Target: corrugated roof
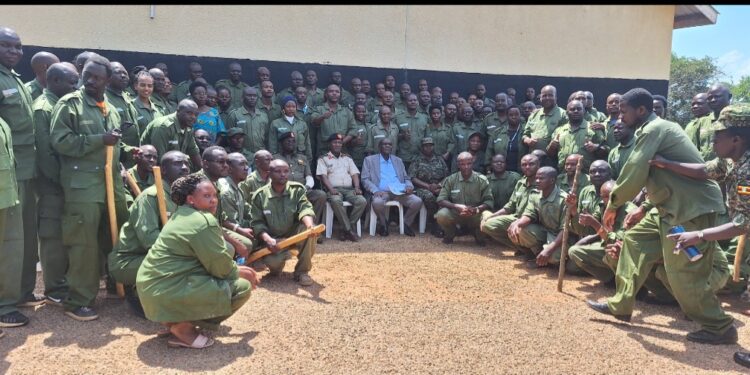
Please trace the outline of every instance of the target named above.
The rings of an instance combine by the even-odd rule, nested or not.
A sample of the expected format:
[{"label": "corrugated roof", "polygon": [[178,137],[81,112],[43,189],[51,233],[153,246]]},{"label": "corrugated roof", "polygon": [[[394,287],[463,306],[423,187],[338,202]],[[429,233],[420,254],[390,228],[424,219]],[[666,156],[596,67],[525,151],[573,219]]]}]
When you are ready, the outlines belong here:
[{"label": "corrugated roof", "polygon": [[690,27],[709,25],[715,24],[717,22],[718,12],[710,5],[675,5],[675,11],[673,29],[685,28]]}]

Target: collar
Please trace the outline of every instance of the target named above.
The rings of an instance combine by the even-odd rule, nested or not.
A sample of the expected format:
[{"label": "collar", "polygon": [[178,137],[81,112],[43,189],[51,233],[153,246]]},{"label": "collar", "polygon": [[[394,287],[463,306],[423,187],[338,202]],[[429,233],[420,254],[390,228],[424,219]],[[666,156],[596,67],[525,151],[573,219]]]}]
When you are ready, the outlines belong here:
[{"label": "collar", "polygon": [[46,88],[44,88],[43,91],[43,95],[47,98],[48,102],[53,105],[57,103],[59,101],[59,97],[52,92]]},{"label": "collar", "polygon": [[383,159],[382,153],[378,153],[379,158],[380,162],[392,163],[393,157],[392,153],[389,157],[387,161],[384,157]]},{"label": "collar", "polygon": [[541,201],[550,202],[554,202],[558,197],[560,194],[560,189],[556,184],[551,192],[547,198],[541,197]]},{"label": "collar", "polygon": [[635,141],[635,135],[633,135],[627,143],[623,145],[623,144],[618,145],[619,148],[631,148]]},{"label": "collar", "polygon": [[11,68],[7,68],[6,66],[2,65],[0,65],[0,73],[3,73],[7,75],[13,75],[20,78],[20,76],[16,71]]},{"label": "collar", "polygon": [[476,172],[472,170],[472,172],[469,178],[464,178],[460,171],[458,172],[457,172],[459,176],[459,180],[463,182],[472,182],[477,179],[477,172]]}]

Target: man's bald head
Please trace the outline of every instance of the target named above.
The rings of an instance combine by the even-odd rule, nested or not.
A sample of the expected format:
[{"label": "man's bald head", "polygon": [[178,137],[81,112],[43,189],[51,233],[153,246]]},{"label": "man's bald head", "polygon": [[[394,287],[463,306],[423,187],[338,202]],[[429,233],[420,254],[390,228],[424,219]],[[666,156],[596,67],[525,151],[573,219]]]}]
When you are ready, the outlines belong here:
[{"label": "man's bald head", "polygon": [[549,166],[545,166],[538,169],[537,174],[540,174],[548,178],[556,178],[557,174],[557,173],[556,169]]},{"label": "man's bald head", "polygon": [[179,111],[189,109],[193,109],[197,110],[198,107],[196,103],[191,99],[182,99],[178,104],[177,110]]},{"label": "man's bald head", "polygon": [[289,166],[287,162],[281,159],[276,159],[270,162],[269,169],[272,171],[277,168],[286,166],[288,168]]},{"label": "man's bald head", "polygon": [[40,51],[32,56],[31,61],[31,66],[37,80],[40,81],[45,82],[44,80],[46,73],[47,69],[52,65],[60,62],[59,58],[55,55],[49,52],[45,51]]},{"label": "man's bald head", "polygon": [[256,152],[255,151],[254,158],[255,160],[259,160],[267,157],[271,157],[272,156],[270,152],[266,150],[260,150]]},{"label": "man's bald head", "polygon": [[473,158],[473,156],[471,153],[464,151],[465,152],[461,152],[457,157],[457,161],[474,159]]},{"label": "man's bald head", "polygon": [[97,55],[96,53],[89,51],[83,51],[76,56],[73,62],[79,72],[79,75],[83,70],[83,68],[86,63],[92,56]]},{"label": "man's bald head", "polygon": [[60,63],[59,62],[50,65],[45,74],[45,80],[47,84],[47,89],[57,96],[61,97],[75,90],[79,79],[79,75],[74,65],[68,62]]}]

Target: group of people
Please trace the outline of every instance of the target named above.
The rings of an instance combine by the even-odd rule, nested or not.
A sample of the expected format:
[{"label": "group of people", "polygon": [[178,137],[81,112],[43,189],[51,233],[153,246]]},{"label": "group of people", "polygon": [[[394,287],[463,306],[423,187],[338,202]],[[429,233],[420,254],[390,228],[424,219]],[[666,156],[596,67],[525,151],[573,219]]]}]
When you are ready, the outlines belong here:
[{"label": "group of people", "polygon": [[[689,341],[714,344],[735,344],[738,332],[718,302],[717,291],[743,291],[750,270],[745,253],[741,259],[743,283],[730,281],[739,236],[747,232],[750,206],[750,106],[732,104],[728,88],[718,84],[693,99],[694,120],[684,126],[665,120],[666,99],[640,88],[607,96],[605,113],[596,110],[591,91],[573,91],[564,108],[559,107],[556,87],[528,88],[521,99],[511,88],[490,98],[481,83],[465,98],[453,91],[444,103],[441,89],[421,79],[415,92],[388,74],[370,96],[370,81],[354,77],[346,90],[339,72],[332,73],[329,86],[318,88],[316,71],[291,72],[290,86],[276,92],[269,68],[259,67],[255,87],[243,82],[241,64],[229,63],[229,77],[209,85],[198,62],[189,63],[190,78],[172,87],[166,64],[128,69],[93,52],[80,53],[71,64],[41,51],[30,59],[36,78],[24,84],[13,69],[22,58],[22,42],[14,30],[0,27],[0,269],[0,327],[17,327],[29,322],[17,308],[45,303],[59,305],[73,318],[84,322],[99,317],[93,307],[102,275],[111,294],[119,282],[137,313],[165,325],[170,345],[202,349],[214,343],[202,330],[213,328],[246,303],[262,272],[266,278],[281,274],[286,261],[296,255],[294,278],[302,287],[316,283],[309,274],[316,247],[324,238],[312,230],[331,206],[341,241],[360,241],[354,227],[373,210],[379,236],[389,236],[393,204],[404,210],[403,235],[416,236],[412,221],[425,210],[430,233],[450,245],[458,236],[471,235],[478,246],[510,247],[533,268],[564,264],[567,274],[590,275],[616,290],[605,302],[587,301],[592,309],[629,322],[635,302],[677,305],[702,328],[687,335]],[[112,148],[114,210],[108,208],[105,169],[106,148]],[[37,260],[41,260],[45,296],[33,294]],[[306,233],[293,249],[281,245],[284,239]],[[247,265],[243,261],[262,249],[271,253]],[[110,217],[116,217],[116,242],[109,235]],[[738,352],[734,359],[747,366],[749,355]],[[700,256],[685,256],[685,249],[695,249]],[[562,259],[563,247],[568,248],[569,259]]]}]

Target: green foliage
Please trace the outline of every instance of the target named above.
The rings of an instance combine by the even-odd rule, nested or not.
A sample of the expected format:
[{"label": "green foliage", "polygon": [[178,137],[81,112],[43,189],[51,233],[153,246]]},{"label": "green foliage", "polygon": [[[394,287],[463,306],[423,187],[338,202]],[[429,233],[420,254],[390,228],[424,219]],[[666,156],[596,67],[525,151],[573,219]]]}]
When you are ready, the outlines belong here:
[{"label": "green foliage", "polygon": [[733,96],[732,101],[734,103],[744,102],[745,103],[750,103],[750,76],[744,76],[740,78],[739,82],[731,87],[731,91]]},{"label": "green foliage", "polygon": [[672,52],[671,62],[668,104],[668,112],[667,116],[669,120],[674,121],[684,126],[691,120],[691,115],[690,108],[692,97],[696,94],[702,92],[706,92],[711,84],[718,81],[724,75],[716,64],[715,60],[707,56],[700,59],[689,57],[680,57]]}]

